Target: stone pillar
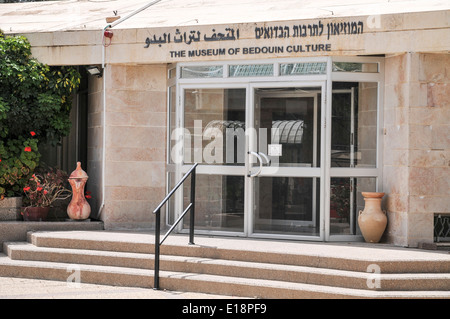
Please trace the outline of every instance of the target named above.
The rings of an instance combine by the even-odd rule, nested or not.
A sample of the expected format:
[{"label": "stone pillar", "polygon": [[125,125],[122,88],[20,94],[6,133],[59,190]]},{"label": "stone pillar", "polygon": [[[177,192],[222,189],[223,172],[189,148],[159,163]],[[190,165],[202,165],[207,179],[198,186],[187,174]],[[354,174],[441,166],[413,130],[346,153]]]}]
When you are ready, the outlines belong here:
[{"label": "stone pillar", "polygon": [[10,221],[21,220],[20,215],[22,203],[22,198],[20,197],[12,197],[10,198],[5,198],[2,200],[0,200],[0,221]]},{"label": "stone pillar", "polygon": [[389,217],[387,232],[388,241],[398,245],[417,247],[419,242],[433,243],[433,218],[435,213],[450,213],[450,108],[448,98],[450,94],[449,78],[450,70],[450,54],[429,54],[407,53],[386,58],[384,121],[385,132],[384,147],[383,191],[387,192],[386,204]]},{"label": "stone pillar", "polygon": [[148,228],[154,227],[154,219],[153,210],[165,196],[166,175],[165,170],[166,148],[167,74],[165,65],[108,65],[106,75],[106,127],[105,204],[101,217],[105,224],[105,229],[131,228],[129,229]]}]

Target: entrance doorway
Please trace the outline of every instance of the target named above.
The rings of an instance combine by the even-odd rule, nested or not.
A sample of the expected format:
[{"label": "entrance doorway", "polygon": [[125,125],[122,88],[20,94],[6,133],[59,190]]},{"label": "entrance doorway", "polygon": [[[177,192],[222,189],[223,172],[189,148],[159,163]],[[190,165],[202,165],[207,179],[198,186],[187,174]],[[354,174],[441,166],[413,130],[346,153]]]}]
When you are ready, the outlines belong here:
[{"label": "entrance doorway", "polygon": [[[321,179],[323,175],[323,146],[321,129],[324,117],[322,110],[325,82],[298,85],[288,84],[266,85],[254,84],[233,88],[182,88],[182,104],[184,108],[182,139],[184,163],[197,162],[201,164],[197,169],[196,231],[210,233],[252,237],[297,238],[323,238],[322,224],[324,211],[320,199],[322,195]],[[184,187],[183,199],[189,199],[189,181]]]},{"label": "entrance doorway", "polygon": [[[383,63],[370,59],[371,63],[335,63],[329,58],[318,62],[295,63],[291,61],[284,62],[237,65],[231,63],[187,64],[178,65],[175,72],[169,72],[169,98],[168,189],[196,162],[200,164],[197,168],[195,230],[200,234],[303,240],[362,240],[357,224],[357,211],[363,206],[361,191],[382,191],[378,183],[381,174],[380,163],[380,101],[382,94],[379,83],[383,77],[378,73]],[[167,220],[169,225],[189,202],[189,178],[170,204]],[[178,230],[182,233],[188,226],[182,225]],[[170,74],[178,75],[170,80]],[[365,68],[374,64],[378,67]]]},{"label": "entrance doorway", "polygon": [[251,178],[250,185],[253,202],[253,219],[249,232],[255,235],[300,236],[311,236],[320,237],[320,226],[321,216],[320,212],[321,148],[321,108],[322,86],[310,86],[312,87],[253,88],[255,105],[254,112],[255,133],[259,134],[257,147],[256,152],[264,158],[268,158],[256,177]]}]

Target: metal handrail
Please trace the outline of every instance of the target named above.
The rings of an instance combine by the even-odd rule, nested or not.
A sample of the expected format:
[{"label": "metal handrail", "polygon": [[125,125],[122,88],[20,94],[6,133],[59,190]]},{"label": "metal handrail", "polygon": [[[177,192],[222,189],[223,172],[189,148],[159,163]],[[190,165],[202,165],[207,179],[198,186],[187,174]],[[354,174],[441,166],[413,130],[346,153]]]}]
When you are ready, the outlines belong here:
[{"label": "metal handrail", "polygon": [[[160,247],[165,240],[170,234],[173,230],[183,218],[188,211],[191,212],[190,216],[189,239],[189,244],[194,244],[194,232],[195,210],[195,191],[196,169],[199,163],[195,163],[177,184],[161,202],[158,206],[153,212],[156,216],[155,221],[155,254],[154,277],[154,289],[159,290],[159,279],[160,257]],[[190,203],[177,220],[167,232],[161,241],[160,238],[161,209],[175,192],[184,182],[191,175],[191,184]]]}]

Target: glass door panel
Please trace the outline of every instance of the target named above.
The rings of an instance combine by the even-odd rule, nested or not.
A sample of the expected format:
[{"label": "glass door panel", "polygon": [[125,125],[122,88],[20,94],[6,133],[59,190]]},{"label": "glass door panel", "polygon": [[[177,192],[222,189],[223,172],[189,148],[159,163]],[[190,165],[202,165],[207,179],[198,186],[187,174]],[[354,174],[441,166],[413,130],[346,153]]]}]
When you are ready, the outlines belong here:
[{"label": "glass door panel", "polygon": [[379,173],[377,166],[379,157],[377,146],[379,136],[378,109],[378,101],[379,87],[377,82],[332,82],[332,89],[330,171],[330,194],[329,235],[334,236],[335,240],[345,240],[354,236],[362,235],[357,224],[358,212],[364,208],[364,201],[361,193],[377,191],[377,177]]},{"label": "glass door panel", "polygon": [[377,154],[377,107],[378,83],[368,82],[333,82],[332,106],[331,141],[331,167],[360,168],[376,168]]},{"label": "glass door panel", "polygon": [[[291,93],[287,93],[288,97],[260,97],[259,102],[260,107],[255,112],[257,128],[262,136],[266,132],[270,132],[267,136],[267,148],[260,136],[259,147],[261,152],[267,153],[275,166],[282,167],[319,167],[320,149],[320,130],[317,130],[318,118],[320,119],[320,113],[317,102],[317,93],[310,96],[296,96]],[[272,155],[279,151],[280,155]],[[277,150],[274,145],[279,145]],[[267,96],[268,92],[264,93]]]},{"label": "glass door panel", "polygon": [[[183,146],[185,167],[190,166],[190,163],[198,162],[196,186],[196,204],[195,229],[201,232],[244,232],[244,188],[245,142],[246,88],[186,88],[183,95],[184,111]],[[190,179],[184,183],[183,192],[184,207],[186,207],[190,197]],[[183,228],[189,228],[186,223]]]},{"label": "glass door panel", "polygon": [[340,177],[335,177],[331,179],[330,215],[330,235],[361,235],[357,220],[358,220],[358,212],[364,209],[365,202],[361,192],[372,192],[376,191],[376,178],[372,178]]},{"label": "glass door panel", "polygon": [[320,220],[320,186],[318,178],[280,177],[262,177],[254,179],[255,187],[255,196],[254,200],[256,204],[255,208],[254,227],[253,232],[258,233],[290,235],[315,236],[320,236],[320,230],[318,221]]},{"label": "glass door panel", "polygon": [[[322,86],[312,87],[258,88],[254,89],[254,97],[255,107],[253,116],[255,132],[258,140],[251,143],[250,148],[253,153],[249,160],[258,159],[250,162],[251,184],[253,208],[252,223],[250,233],[257,236],[272,235],[281,237],[286,236],[304,236],[320,238],[321,210],[320,200],[322,171],[321,166],[321,151],[322,143],[321,132],[322,114],[321,110]],[[259,162],[261,158],[263,165]]]},{"label": "glass door panel", "polygon": [[245,123],[246,89],[231,89],[215,88],[213,89],[186,89],[184,92],[184,163],[191,163],[197,162],[203,165],[244,165],[245,143]]},{"label": "glass door panel", "polygon": [[[244,226],[244,176],[213,175],[205,174],[197,174],[196,181],[195,230],[212,231],[243,232]],[[184,208],[190,203],[190,178],[185,183],[183,190]],[[183,228],[189,229],[189,219],[185,218]]]}]

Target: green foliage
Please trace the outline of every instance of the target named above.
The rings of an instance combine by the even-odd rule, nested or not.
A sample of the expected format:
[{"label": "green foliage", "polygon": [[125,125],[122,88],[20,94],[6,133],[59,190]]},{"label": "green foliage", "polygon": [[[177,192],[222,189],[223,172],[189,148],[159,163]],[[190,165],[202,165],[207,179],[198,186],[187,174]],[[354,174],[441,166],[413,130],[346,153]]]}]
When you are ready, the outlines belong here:
[{"label": "green foliage", "polygon": [[0,132],[2,138],[12,139],[27,135],[31,131],[37,132],[41,142],[50,142],[55,145],[61,137],[68,134],[70,130],[70,121],[68,120],[71,108],[71,98],[73,91],[77,89],[80,82],[80,75],[74,68],[66,67],[50,67],[31,58],[31,46],[27,39],[21,36],[0,38]]},{"label": "green foliage", "polygon": [[22,194],[22,190],[33,173],[39,162],[40,155],[38,151],[38,140],[31,137],[26,139],[22,137],[20,138],[6,141],[0,140],[0,154],[1,158],[0,163],[0,197],[7,196],[5,197],[19,196]]},{"label": "green foliage", "polygon": [[31,45],[24,36],[5,36],[0,30],[0,196],[13,196],[22,195],[22,187],[32,174],[39,163],[38,143],[51,143],[55,145],[60,141],[61,137],[69,134],[71,125],[69,117],[72,103],[72,94],[79,86],[81,77],[76,69],[69,67],[51,67],[41,63],[31,57]]}]

